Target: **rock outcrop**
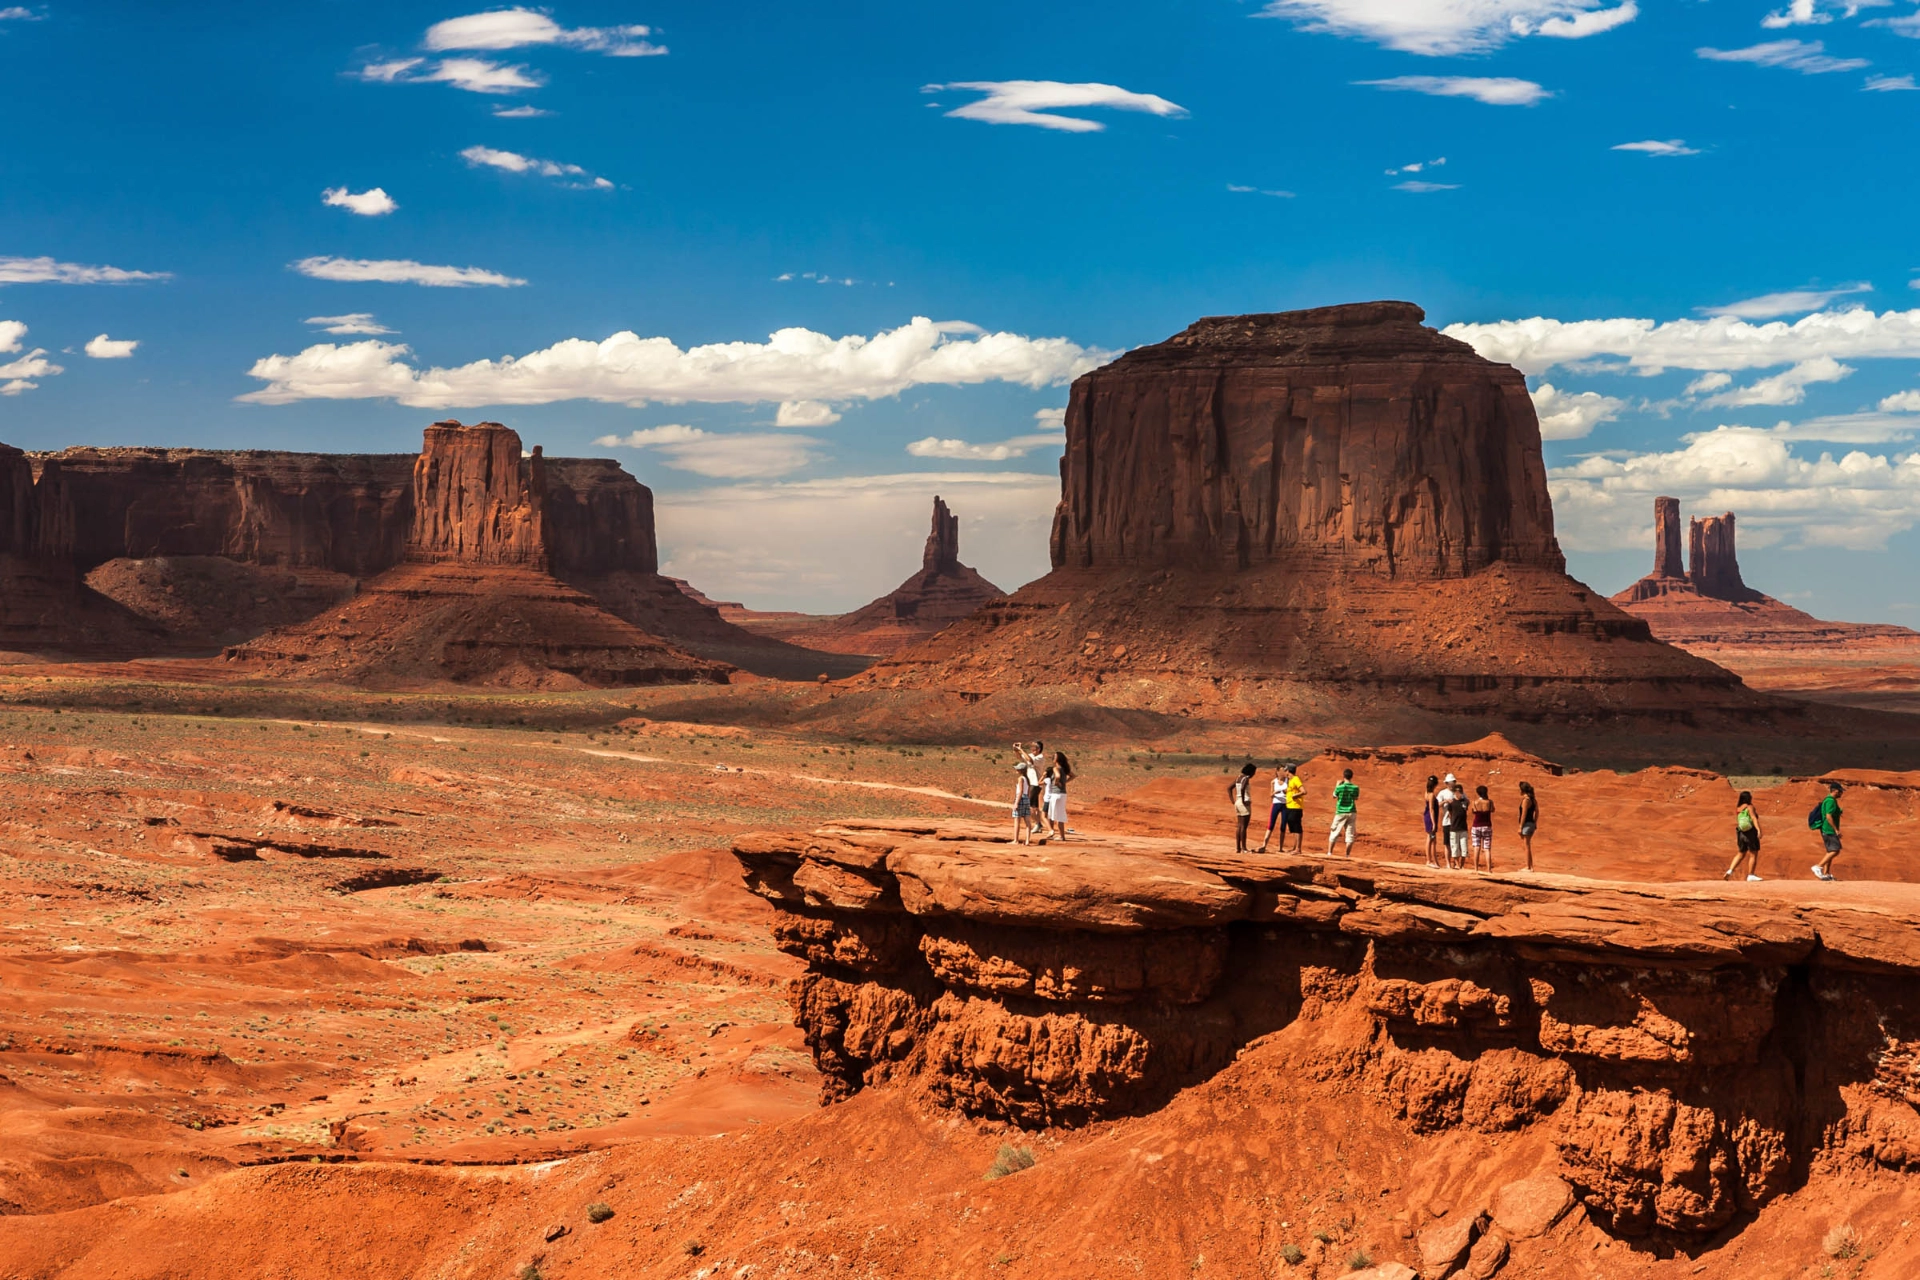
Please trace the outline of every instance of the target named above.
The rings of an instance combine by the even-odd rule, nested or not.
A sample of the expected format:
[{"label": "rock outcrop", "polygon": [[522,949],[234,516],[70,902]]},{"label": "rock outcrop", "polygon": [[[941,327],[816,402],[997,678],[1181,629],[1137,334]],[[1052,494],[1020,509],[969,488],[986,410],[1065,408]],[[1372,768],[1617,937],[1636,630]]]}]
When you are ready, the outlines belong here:
[{"label": "rock outcrop", "polygon": [[876,664],[857,686],[907,707],[906,689],[965,698],[973,724],[1013,727],[1067,702],[1214,720],[1330,719],[1351,727],[1411,711],[1519,722],[1549,718],[1756,716],[1767,706],[1727,672],[1654,640],[1645,625],[1567,577],[1554,530],[1536,418],[1521,375],[1422,325],[1419,307],[1384,302],[1289,313],[1210,319],[1078,379],[1071,390],[1050,574],[921,644]]},{"label": "rock outcrop", "polygon": [[802,615],[769,614],[762,620],[743,612],[735,615],[743,626],[833,652],[876,655],[891,654],[930,637],[976,613],[982,606],[1006,594],[959,559],[959,519],[936,494],[933,505],[931,529],[924,545],[922,568],[889,593],[848,614],[819,618]]},{"label": "rock outcrop", "polygon": [[[779,908],[772,930],[781,948],[809,963],[792,1003],[824,1079],[825,1102],[882,1084],[917,1088],[941,1106],[1026,1126],[1075,1126],[1159,1107],[1175,1092],[1217,1073],[1253,1040],[1280,1033],[1321,1038],[1312,1069],[1330,1095],[1358,1086],[1418,1134],[1549,1128],[1563,1175],[1594,1218],[1616,1234],[1702,1238],[1804,1182],[1814,1161],[1920,1176],[1920,947],[1920,890],[1877,884],[1871,896],[1810,904],[1788,890],[1764,895],[1690,885],[1611,884],[1556,876],[1466,878],[1413,866],[1204,854],[1182,843],[1118,837],[1023,849],[982,823],[850,821],[812,831],[744,835],[734,845],[749,887]],[[1548,1177],[1507,1188],[1492,1203],[1500,1244],[1544,1231],[1568,1211],[1566,1188]],[[1485,1223],[1421,1244],[1456,1266]]]},{"label": "rock outcrop", "polygon": [[454,420],[429,425],[412,469],[413,512],[405,558],[421,563],[510,564],[548,568],[549,558],[544,523],[546,492],[544,459],[539,445],[526,457],[518,434],[498,424],[484,423],[469,427]]},{"label": "rock outcrop", "polygon": [[1745,585],[1738,564],[1735,513],[1691,519],[1688,530],[1688,563],[1683,574],[1679,561],[1679,499],[1655,497],[1655,562],[1653,571],[1611,598],[1614,604],[1646,622],[1654,635],[1670,643],[1709,652],[1720,646],[1777,648],[1843,644],[1876,646],[1920,644],[1920,632],[1885,624],[1825,622]]}]

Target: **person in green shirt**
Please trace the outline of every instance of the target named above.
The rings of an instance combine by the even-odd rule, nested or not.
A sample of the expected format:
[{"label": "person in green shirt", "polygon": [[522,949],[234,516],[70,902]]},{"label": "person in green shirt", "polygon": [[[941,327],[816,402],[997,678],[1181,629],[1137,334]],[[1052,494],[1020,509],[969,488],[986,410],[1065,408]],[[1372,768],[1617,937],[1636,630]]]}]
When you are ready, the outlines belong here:
[{"label": "person in green shirt", "polygon": [[1816,879],[1831,881],[1835,879],[1831,872],[1831,865],[1834,859],[1842,850],[1840,831],[1842,811],[1839,800],[1843,788],[1838,781],[1831,781],[1827,784],[1829,794],[1821,800],[1818,811],[1820,819],[1819,829],[1823,838],[1825,853],[1821,861],[1811,868]]},{"label": "person in green shirt", "polygon": [[1353,781],[1353,771],[1349,768],[1343,771],[1342,780],[1334,785],[1332,792],[1335,806],[1327,847],[1328,856],[1332,856],[1337,839],[1344,833],[1346,855],[1350,857],[1356,836],[1356,808],[1360,789]]}]

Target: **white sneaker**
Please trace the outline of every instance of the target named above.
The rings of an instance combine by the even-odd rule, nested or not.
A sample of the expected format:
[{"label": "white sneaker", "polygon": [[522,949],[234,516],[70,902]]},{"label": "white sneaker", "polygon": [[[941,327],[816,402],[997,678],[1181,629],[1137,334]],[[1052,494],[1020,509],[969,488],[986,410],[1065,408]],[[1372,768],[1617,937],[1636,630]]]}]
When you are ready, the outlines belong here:
[{"label": "white sneaker", "polygon": [[1748,882],[1761,882],[1763,878],[1756,875],[1748,875],[1746,878]]}]

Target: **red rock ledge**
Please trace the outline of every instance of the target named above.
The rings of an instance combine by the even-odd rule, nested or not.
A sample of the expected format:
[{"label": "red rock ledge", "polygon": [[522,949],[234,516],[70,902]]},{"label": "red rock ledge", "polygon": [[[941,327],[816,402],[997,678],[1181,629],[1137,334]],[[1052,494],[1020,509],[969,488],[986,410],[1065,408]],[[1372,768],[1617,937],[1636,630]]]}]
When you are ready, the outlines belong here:
[{"label": "red rock ledge", "polygon": [[1553,876],[1471,877],[1394,864],[1212,856],[1174,842],[1114,837],[1030,849],[979,823],[848,821],[811,831],[747,834],[734,846],[749,887],[779,908],[773,928],[780,948],[809,962],[792,998],[831,1101],[888,1081],[924,1088],[937,1103],[1030,1126],[1074,1125],[1159,1107],[1174,1091],[1212,1075],[1255,1039],[1308,1022],[1332,1028],[1313,1078],[1360,1083],[1417,1132],[1551,1125],[1563,1172],[1597,1220],[1620,1234],[1708,1234],[1803,1183],[1813,1162],[1839,1160],[1920,1175],[1920,888],[1890,884],[1632,885]]}]

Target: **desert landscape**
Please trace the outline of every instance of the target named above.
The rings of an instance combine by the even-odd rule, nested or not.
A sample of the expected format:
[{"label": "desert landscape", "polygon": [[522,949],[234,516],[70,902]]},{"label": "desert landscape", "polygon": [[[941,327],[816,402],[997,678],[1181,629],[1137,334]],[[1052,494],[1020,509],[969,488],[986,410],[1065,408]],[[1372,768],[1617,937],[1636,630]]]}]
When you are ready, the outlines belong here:
[{"label": "desert landscape", "polygon": [[[660,573],[652,492],[614,461],[550,458],[502,424],[432,423],[414,456],[129,449],[0,450],[0,929],[0,1277],[397,1276],[1205,1275],[1367,1280],[1907,1277],[1920,1266],[1920,722],[1900,694],[1912,631],[1818,621],[1744,585],[1729,515],[1694,522],[1692,568],[1681,565],[1677,501],[1657,501],[1655,572],[1611,601],[1567,575],[1526,382],[1395,301],[1203,320],[1073,382],[1049,574],[1006,595],[960,561],[957,515],[937,498],[919,574],[844,616],[746,611]],[[1426,778],[1456,776],[1493,801],[1492,873],[1429,867],[1421,815]],[[1016,739],[1071,754],[1069,835],[1015,844]],[[1301,846],[1235,854],[1228,787],[1252,762],[1256,838],[1279,765],[1307,783]],[[1846,844],[1825,884],[1807,814],[1839,783]],[[1761,818],[1760,879],[1727,878],[1740,791]],[[1325,839],[1337,779],[1360,786],[1354,849]],[[1522,782],[1540,802],[1530,869],[1516,833]]]}]

